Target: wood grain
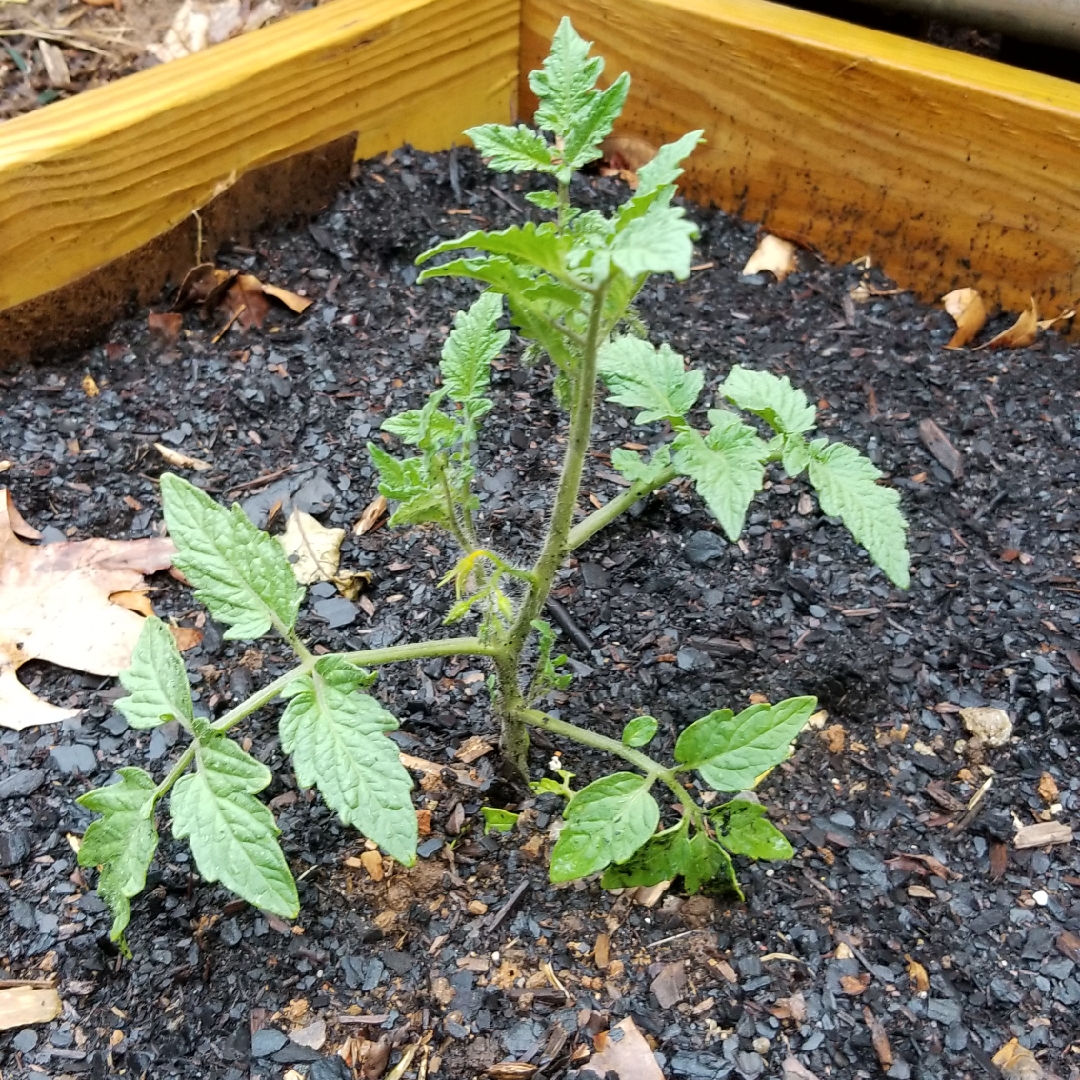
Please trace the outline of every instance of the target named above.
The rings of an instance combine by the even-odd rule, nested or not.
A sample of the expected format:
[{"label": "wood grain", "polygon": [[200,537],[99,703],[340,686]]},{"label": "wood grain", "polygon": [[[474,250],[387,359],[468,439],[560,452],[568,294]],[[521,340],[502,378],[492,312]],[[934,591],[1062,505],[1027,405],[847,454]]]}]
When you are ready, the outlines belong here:
[{"label": "wood grain", "polygon": [[607,59],[607,78],[627,69],[634,79],[621,131],[662,143],[694,128],[703,128],[709,143],[694,154],[685,180],[687,193],[817,249],[833,261],[869,255],[902,285],[931,300],[955,287],[974,286],[1008,309],[1023,310],[1035,293],[1041,314],[1070,308],[1080,293],[1080,85],[756,0],[523,0],[520,106],[526,119],[535,106],[523,77],[542,60],[558,19],[565,13]]},{"label": "wood grain", "polygon": [[516,0],[335,0],[319,7],[182,60],[145,71],[0,125],[0,311],[64,285],[165,232],[248,170],[327,143],[348,132],[360,131],[356,154],[366,156],[407,143],[429,150],[448,148],[471,123],[509,119],[516,91],[519,7]]}]

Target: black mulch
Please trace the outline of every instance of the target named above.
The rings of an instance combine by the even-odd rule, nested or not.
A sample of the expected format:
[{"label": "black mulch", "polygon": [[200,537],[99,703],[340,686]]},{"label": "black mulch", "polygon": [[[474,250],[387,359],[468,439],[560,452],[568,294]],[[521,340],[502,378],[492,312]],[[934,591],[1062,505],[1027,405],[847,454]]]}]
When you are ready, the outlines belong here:
[{"label": "black mulch", "polygon": [[[556,803],[540,799],[516,834],[483,836],[479,806],[501,798],[490,754],[417,792],[432,821],[417,868],[374,883],[357,861],[365,843],[293,784],[268,709],[245,729],[276,777],[269,791],[304,904],[295,927],[265,917],[194,877],[186,846],[163,840],[147,894],[135,902],[129,963],[102,945],[109,921],[68,843],[89,821],[72,799],[128,762],[162,775],[178,750],[175,731],[131,732],[112,708],[116,683],[32,662],[23,677],[48,699],[86,709],[63,726],[0,734],[0,978],[57,977],[65,1011],[54,1023],[0,1035],[2,1076],[281,1077],[288,1067],[315,1080],[347,1075],[327,1056],[348,1038],[387,1036],[397,1054],[425,1035],[428,1077],[469,1078],[503,1058],[545,1065],[539,1077],[566,1077],[573,1048],[627,1014],[651,1037],[668,1078],[776,1077],[789,1050],[824,1080],[882,1075],[868,1021],[884,1025],[897,1078],[996,1077],[988,1057],[1015,1035],[1059,1076],[1080,1076],[1080,855],[1076,844],[1014,851],[1012,833],[1047,809],[1036,788],[1044,771],[1057,782],[1062,822],[1080,818],[1080,691],[1079,350],[1052,334],[1024,352],[945,352],[951,320],[902,294],[851,304],[861,271],[814,262],[782,284],[739,278],[755,229],[709,210],[694,210],[703,228],[697,269],[686,283],[655,281],[641,303],[655,341],[668,341],[718,382],[735,361],[788,374],[819,403],[822,430],[864,449],[900,489],[912,526],[913,588],[896,591],[806,493],[775,470],[738,546],[726,542],[695,496],[676,485],[596,539],[563,573],[557,592],[591,646],[568,645],[577,679],[554,708],[611,734],[644,710],[661,720],[655,749],[666,754],[681,727],[712,708],[812,692],[841,731],[808,731],[759,793],[798,851],[791,863],[740,867],[747,904],[663,896],[650,908],[601,892],[595,882],[547,886],[543,853]],[[28,367],[0,378],[0,454],[19,508],[48,538],[153,536],[160,528],[157,441],[214,463],[198,480],[217,495],[246,498],[255,517],[290,499],[332,525],[351,527],[374,493],[364,446],[387,414],[422,403],[454,311],[474,294],[467,284],[416,284],[412,256],[438,238],[531,215],[517,184],[489,176],[469,153],[404,153],[364,166],[355,185],[309,231],[274,236],[222,260],[318,298],[305,318],[276,313],[264,332],[230,332],[217,346],[193,314],[174,348],[149,336],[145,312],[116,327],[109,343],[61,366]],[[301,618],[310,643],[330,649],[378,646],[439,634],[448,596],[435,584],[452,560],[441,536],[385,529],[346,541],[343,565],[375,574],[361,606],[314,588]],[[535,550],[562,430],[548,367],[523,368],[515,345],[499,367],[481,467],[484,528],[512,556]],[[386,669],[376,691],[402,719],[401,746],[418,757],[447,764],[465,738],[492,735],[481,665],[450,659]],[[200,707],[215,715],[287,663],[280,644],[253,654],[210,625],[187,661]],[[618,492],[604,449],[663,437],[658,427],[635,429],[625,409],[601,407],[583,506]],[[1016,722],[1013,742],[978,755],[959,750],[961,706],[1006,707]],[[958,479],[927,453],[917,426],[932,417],[963,456]],[[203,620],[187,591],[160,574],[154,603],[187,626]],[[288,1030],[322,1018],[329,1032],[320,1054],[284,1039]],[[611,765],[574,747],[557,748],[582,784]],[[578,193],[583,203],[609,204],[617,182],[592,179]],[[660,1008],[650,985],[661,970],[680,1002]],[[993,783],[972,820],[964,807],[992,770]],[[593,952],[599,934],[611,936],[606,969]],[[540,969],[547,961],[573,1000],[568,1002]],[[93,399],[80,386],[88,371],[102,389]],[[538,774],[555,748],[535,747]]]}]

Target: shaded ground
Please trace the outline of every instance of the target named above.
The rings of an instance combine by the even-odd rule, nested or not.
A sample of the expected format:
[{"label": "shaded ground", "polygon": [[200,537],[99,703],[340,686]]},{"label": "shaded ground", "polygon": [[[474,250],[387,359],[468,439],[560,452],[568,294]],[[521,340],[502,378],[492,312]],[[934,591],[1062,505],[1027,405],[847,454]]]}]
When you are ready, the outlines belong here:
[{"label": "shaded ground", "polygon": [[[555,707],[612,735],[643,710],[660,718],[659,754],[687,723],[715,707],[814,692],[842,732],[808,732],[759,793],[798,851],[791,863],[740,867],[747,904],[663,896],[651,909],[587,883],[547,886],[544,855],[555,802],[541,799],[515,834],[483,836],[478,806],[499,799],[491,754],[465,768],[452,755],[470,735],[492,736],[480,667],[444,660],[385,670],[376,691],[403,721],[403,748],[458,772],[417,776],[432,823],[417,868],[375,883],[357,863],[364,842],[293,786],[268,709],[244,729],[276,777],[268,790],[302,894],[296,927],[266,918],[193,876],[186,846],[163,841],[148,894],[134,903],[130,963],[101,946],[109,922],[65,839],[89,821],[72,799],[126,762],[164,774],[178,749],[168,728],[136,734],[112,710],[115,682],[28,664],[23,677],[51,700],[87,710],[61,727],[0,734],[0,978],[56,976],[66,1012],[54,1024],[0,1035],[4,1080],[34,1076],[281,1077],[289,1067],[315,1080],[347,1075],[329,1059],[275,1034],[321,1018],[329,1031],[322,1055],[364,1035],[402,1047],[426,1037],[427,1076],[459,1080],[504,1059],[544,1064],[540,1077],[566,1077],[573,1047],[626,1014],[651,1036],[668,1078],[777,1077],[789,1051],[823,1079],[882,1075],[867,1020],[884,1025],[898,1078],[996,1077],[988,1057],[1015,1035],[1060,1077],[1079,1076],[1080,855],[1076,844],[1012,851],[1013,829],[1047,811],[1036,787],[1047,772],[1059,788],[1060,821],[1080,818],[1078,475],[1080,352],[1052,335],[1023,353],[946,353],[949,319],[899,294],[856,307],[847,296],[861,272],[813,263],[781,285],[738,276],[754,242],[754,228],[698,210],[701,266],[687,283],[655,282],[642,299],[653,337],[685,353],[715,387],[735,361],[788,374],[818,400],[820,428],[867,451],[903,493],[914,557],[912,590],[893,590],[803,489],[775,472],[740,545],[728,545],[697,499],[676,485],[598,538],[564,571],[557,593],[590,645],[566,643],[578,678]],[[109,343],[62,366],[28,367],[0,379],[0,456],[14,463],[4,477],[24,515],[52,538],[157,534],[157,440],[215,464],[198,480],[217,495],[242,497],[256,516],[290,495],[328,524],[351,527],[375,491],[364,447],[386,415],[423,402],[453,313],[474,291],[449,282],[416,287],[412,257],[436,238],[533,214],[513,184],[484,172],[469,153],[429,156],[406,152],[364,167],[355,186],[306,233],[267,237],[257,250],[223,260],[318,298],[302,322],[283,314],[262,333],[233,330],[218,344],[193,315],[172,348],[148,335],[145,315],[116,327]],[[363,605],[348,608],[316,586],[301,615],[301,630],[317,648],[371,647],[438,634],[448,597],[435,586],[452,557],[436,534],[385,530],[346,541],[343,565],[375,574]],[[503,552],[534,551],[562,428],[547,367],[522,368],[514,345],[497,373],[482,462],[483,524]],[[252,653],[206,623],[203,644],[186,655],[199,706],[216,715],[282,668],[281,648]],[[582,504],[617,493],[604,448],[663,437],[603,405]],[[1015,718],[1015,740],[981,756],[958,751],[958,707],[999,704]],[[928,455],[916,429],[932,417],[964,456],[959,480]],[[203,618],[185,590],[161,574],[157,609],[189,625]],[[610,766],[573,747],[558,747],[581,784]],[[660,973],[682,999],[662,1008],[649,984]],[[617,182],[594,180],[578,195],[605,204]],[[963,808],[988,776],[994,781],[972,820]],[[89,371],[103,391],[88,399],[79,384]],[[533,768],[543,770],[554,748],[537,745]],[[540,968],[546,962],[571,996],[569,1002]]]}]

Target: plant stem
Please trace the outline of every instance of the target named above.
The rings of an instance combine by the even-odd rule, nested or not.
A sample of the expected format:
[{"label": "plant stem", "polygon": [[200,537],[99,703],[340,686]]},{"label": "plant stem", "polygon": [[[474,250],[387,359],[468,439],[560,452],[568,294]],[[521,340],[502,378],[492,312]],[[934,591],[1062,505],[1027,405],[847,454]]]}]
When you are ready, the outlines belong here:
[{"label": "plant stem", "polygon": [[496,656],[501,650],[497,645],[485,644],[476,637],[459,637],[413,643],[370,650],[362,650],[338,654],[348,661],[363,667],[372,667],[409,660],[453,656]]},{"label": "plant stem", "polygon": [[580,546],[647,495],[665,486],[679,474],[675,467],[670,467],[657,476],[653,481],[638,480],[618,496],[599,509],[593,512],[571,529],[567,539],[567,547],[571,552]]}]

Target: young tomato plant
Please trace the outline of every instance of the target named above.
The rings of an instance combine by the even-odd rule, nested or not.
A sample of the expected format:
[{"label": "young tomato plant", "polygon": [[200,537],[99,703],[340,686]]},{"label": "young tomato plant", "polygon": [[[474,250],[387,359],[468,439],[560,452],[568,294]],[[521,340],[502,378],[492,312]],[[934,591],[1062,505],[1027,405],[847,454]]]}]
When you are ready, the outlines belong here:
[{"label": "young tomato plant", "polygon": [[[291,918],[298,912],[297,891],[270,810],[256,796],[272,779],[267,768],[228,736],[237,723],[281,697],[280,739],[301,787],[316,786],[329,807],[404,866],[415,860],[417,828],[409,777],[388,734],[397,722],[366,690],[381,665],[420,658],[469,656],[487,659],[504,763],[523,786],[528,779],[529,728],[608,752],[626,767],[574,791],[567,771],[532,786],[567,798],[563,826],[551,854],[550,878],[559,882],[601,872],[604,887],[618,888],[680,878],[685,889],[738,889],[730,855],[782,860],[792,848],[754,800],[738,797],[706,810],[684,780],[724,793],[745,793],[785,757],[816,706],[811,696],[708,713],[679,734],[670,764],[645,753],[658,725],[649,715],[629,721],[620,741],[550,715],[541,706],[550,692],[567,686],[553,631],[542,615],[556,574],[568,555],[641,499],[679,477],[688,477],[733,543],[773,461],[791,478],[807,473],[826,515],[838,517],[897,586],[909,584],[904,524],[895,491],[878,485],[879,471],[851,447],[806,435],[816,426],[815,409],[787,379],[736,365],[716,389],[717,408],[697,409],[706,379],[668,346],[649,342],[633,302],[651,274],[689,275],[697,229],[673,199],[684,160],[702,139],[697,130],[664,147],[638,173],[638,188],[610,216],[573,206],[570,185],[575,172],[596,159],[627,97],[628,74],[597,90],[603,64],[564,18],[543,67],[529,78],[539,102],[534,127],[485,125],[467,133],[495,171],[547,173],[554,185],[526,195],[550,220],[460,236],[423,253],[421,280],[450,275],[482,282],[487,288],[456,320],[441,354],[441,384],[422,408],[392,417],[382,426],[412,450],[400,458],[370,445],[381,493],[397,504],[390,524],[442,528],[452,536],[462,554],[443,580],[456,593],[445,622],[476,620],[475,635],[315,657],[295,631],[303,594],[280,544],[251,524],[237,506],[226,509],[187,482],[166,473],[160,481],[166,520],[178,552],[175,560],[228,638],[255,639],[272,632],[294,649],[297,666],[215,720],[195,716],[183,661],[165,624],[149,619],[122,682],[130,694],[116,705],[136,729],[177,720],[191,739],[170,773],[159,782],[139,768],[121,768],[119,782],[83,795],[81,804],[101,815],[87,829],[79,854],[81,865],[101,867],[98,888],[114,913],[112,937],[120,942],[155,850],[157,806],[168,795],[173,835],[189,842],[199,872],[267,911]],[[555,367],[557,398],[567,414],[566,444],[544,535],[531,565],[518,565],[487,542],[472,487],[482,421],[493,405],[488,393],[491,365],[511,339],[500,323],[507,312],[520,340]],[[574,524],[599,382],[613,402],[636,411],[638,425],[661,425],[672,436],[646,459],[615,448],[610,461],[630,483],[621,495]],[[496,808],[487,814],[488,828],[510,828],[514,816]],[[652,791],[659,786],[679,807],[668,821]]]}]

